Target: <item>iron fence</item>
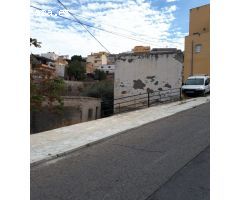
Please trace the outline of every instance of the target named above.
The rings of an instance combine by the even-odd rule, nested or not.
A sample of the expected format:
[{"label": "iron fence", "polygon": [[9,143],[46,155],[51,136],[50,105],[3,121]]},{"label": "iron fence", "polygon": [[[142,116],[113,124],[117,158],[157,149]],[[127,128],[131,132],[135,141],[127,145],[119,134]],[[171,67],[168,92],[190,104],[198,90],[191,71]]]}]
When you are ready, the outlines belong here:
[{"label": "iron fence", "polygon": [[115,114],[131,111],[148,107],[163,103],[171,102],[174,101],[181,100],[181,88],[171,88],[171,89],[156,91],[151,91],[144,93],[137,94],[114,99],[106,99],[101,102],[101,106],[102,110],[101,111],[101,115],[102,117],[106,117]]}]

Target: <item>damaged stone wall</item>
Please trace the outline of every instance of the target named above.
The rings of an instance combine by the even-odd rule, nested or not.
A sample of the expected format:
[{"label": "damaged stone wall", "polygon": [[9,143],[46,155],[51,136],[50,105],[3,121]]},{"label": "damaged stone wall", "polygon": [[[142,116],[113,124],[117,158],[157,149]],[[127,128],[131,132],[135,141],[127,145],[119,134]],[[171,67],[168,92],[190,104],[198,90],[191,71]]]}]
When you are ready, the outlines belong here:
[{"label": "damaged stone wall", "polygon": [[88,121],[93,120],[100,118],[101,114],[101,99],[89,97],[64,97],[64,106],[62,111],[60,112],[51,112],[47,107],[43,107],[40,111],[35,111],[30,113],[30,129],[31,133],[36,133],[53,129],[58,128],[65,126],[74,124]]},{"label": "damaged stone wall", "polygon": [[[179,57],[179,52],[177,53],[151,54],[135,55],[131,54],[127,55],[119,55],[116,62],[116,66],[114,84],[114,99],[135,95],[141,94],[149,92],[162,91],[173,89],[180,88],[182,84],[182,74],[183,66],[182,61]],[[123,100],[115,100],[115,104],[119,103]],[[131,100],[135,98],[134,96]],[[180,89],[179,92],[180,95]]]}]

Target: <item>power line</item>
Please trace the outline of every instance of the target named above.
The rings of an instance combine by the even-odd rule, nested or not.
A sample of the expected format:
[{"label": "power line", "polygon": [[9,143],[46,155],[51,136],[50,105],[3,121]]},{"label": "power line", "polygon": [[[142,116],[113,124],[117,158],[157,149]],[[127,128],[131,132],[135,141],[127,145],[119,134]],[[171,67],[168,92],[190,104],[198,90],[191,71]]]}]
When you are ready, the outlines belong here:
[{"label": "power line", "polygon": [[63,6],[73,18],[77,21],[79,21],[77,22],[83,26],[81,27],[85,27],[84,28],[97,42],[109,53],[111,52],[96,38],[87,28],[87,26],[86,28],[82,22],[77,19],[79,18],[76,18],[74,14],[70,12],[66,6],[59,0],[56,1]]},{"label": "power line", "polygon": [[[103,24],[107,26],[112,27],[116,29],[122,30],[129,33],[133,34],[135,36],[139,35],[140,37],[144,36],[145,37],[149,37],[149,35],[138,33],[134,32],[124,28],[110,24],[105,23],[101,22]],[[90,19],[95,20],[95,18],[85,17],[81,15],[77,14],[76,14],[77,16],[83,19],[92,20]],[[159,38],[153,37],[150,38],[159,42]],[[100,22],[99,20],[98,22]]]},{"label": "power line", "polygon": [[[101,22],[99,23],[104,24],[110,27],[116,28],[117,29],[122,30],[129,33],[133,34],[135,36],[139,35],[140,37],[144,36],[142,37],[149,37],[149,35],[144,34],[140,33],[137,33],[124,28],[120,27],[114,25]],[[153,37],[151,36],[152,37],[149,39],[153,39],[152,41],[150,40],[148,40],[144,39],[144,40],[149,42],[149,41],[151,42],[163,42],[159,39],[161,38]],[[93,18],[89,17],[85,17],[78,14],[74,14],[81,18],[89,20],[94,20]],[[171,40],[165,39],[163,40],[168,41],[169,41]],[[136,1],[135,4],[137,5]],[[80,4],[79,6],[81,6]],[[153,40],[156,40],[154,41]]]},{"label": "power line", "polygon": [[[150,36],[152,37],[150,38],[149,35],[144,34],[140,33],[137,33],[124,28],[120,27],[114,25],[101,22],[101,24],[103,24],[107,26],[112,27],[116,29],[122,30],[131,34],[133,34],[133,36],[125,35],[122,36],[124,37],[124,36],[127,37],[135,37],[139,35],[139,37],[147,37],[153,40],[148,40],[144,39],[142,40],[149,42],[162,42],[159,38],[155,37]],[[81,15],[75,13],[74,15],[86,20],[92,20],[96,23],[94,20],[95,20],[95,18],[89,17],[85,17]],[[92,27],[92,26],[87,24],[83,22],[81,23],[87,26],[101,30],[105,31],[102,29],[104,28],[98,27]],[[116,34],[116,32],[112,32],[115,34]],[[96,21],[99,23],[99,20]],[[41,5],[40,3],[39,5]],[[79,6],[81,6],[80,4]],[[121,35],[119,35],[121,36],[123,35]],[[153,41],[154,40],[156,41]]]},{"label": "power line", "polygon": [[[145,43],[154,45],[158,46],[158,44],[154,43],[151,41],[150,42],[147,40],[142,40],[135,38],[131,36],[126,35],[111,31],[98,27],[96,27],[92,25],[81,22],[81,21],[74,17],[76,20],[71,19],[66,17],[64,17],[60,15],[57,15],[60,17],[64,19],[72,21],[76,23],[79,23],[86,29],[85,25],[86,26],[103,31],[111,34],[123,37],[129,39],[136,41]],[[30,7],[40,10],[44,10],[42,9],[31,5]],[[173,42],[171,43],[180,44],[179,42],[178,42]],[[168,41],[170,40],[166,40],[164,41]],[[83,26],[84,24],[85,26]]]}]

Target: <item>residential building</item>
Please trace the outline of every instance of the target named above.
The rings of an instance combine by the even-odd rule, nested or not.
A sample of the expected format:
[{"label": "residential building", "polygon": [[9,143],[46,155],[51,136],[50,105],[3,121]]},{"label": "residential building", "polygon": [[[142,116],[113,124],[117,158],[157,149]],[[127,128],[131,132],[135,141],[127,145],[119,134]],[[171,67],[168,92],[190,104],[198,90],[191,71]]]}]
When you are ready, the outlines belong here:
[{"label": "residential building", "polygon": [[149,53],[150,51],[150,46],[135,46],[132,50],[133,53]]},{"label": "residential building", "polygon": [[105,72],[107,74],[114,74],[115,70],[115,65],[111,64],[113,65],[107,64],[108,65],[104,64],[106,65],[102,65],[97,68],[98,69]]},{"label": "residential building", "polygon": [[185,37],[184,63],[184,69],[183,78],[184,82],[190,75],[202,74],[206,74],[210,75],[210,4],[207,4],[190,10],[189,35]]},{"label": "residential building", "polygon": [[69,55],[62,55],[58,57],[58,58],[66,60],[69,60]]},{"label": "residential building", "polygon": [[87,74],[91,74],[94,73],[94,72],[99,66],[107,64],[107,55],[109,55],[105,52],[101,52],[97,53],[90,53],[92,54],[87,56],[86,71]]},{"label": "residential building", "polygon": [[108,65],[112,65],[115,64],[117,56],[119,55],[117,54],[108,54],[107,57],[107,63]]},{"label": "residential building", "polygon": [[45,78],[45,77],[50,75],[51,77],[55,77],[55,73],[56,71],[54,63],[54,60],[48,59],[48,58],[37,55],[31,54],[30,57],[30,73],[33,79],[35,80]]},{"label": "residential building", "polygon": [[56,76],[64,78],[65,74],[65,70],[67,65],[68,65],[68,63],[66,59],[69,57],[67,56],[59,56],[54,63],[56,70]]},{"label": "residential building", "polygon": [[[121,55],[117,58],[114,79],[114,104],[117,110],[122,101],[130,100],[123,106],[134,106],[132,99],[136,103],[138,98],[139,98],[138,94],[144,94],[147,99],[147,93],[160,92],[165,92],[170,93],[175,89],[175,95],[179,97],[180,95],[180,90],[182,83],[183,58],[183,54],[181,50],[174,49],[164,50],[158,49],[158,51],[144,54],[140,55],[134,54],[129,54]],[[142,98],[145,96],[140,96]]]},{"label": "residential building", "polygon": [[46,53],[42,53],[41,56],[55,61],[55,59],[56,61],[59,56],[53,52],[48,52]]}]

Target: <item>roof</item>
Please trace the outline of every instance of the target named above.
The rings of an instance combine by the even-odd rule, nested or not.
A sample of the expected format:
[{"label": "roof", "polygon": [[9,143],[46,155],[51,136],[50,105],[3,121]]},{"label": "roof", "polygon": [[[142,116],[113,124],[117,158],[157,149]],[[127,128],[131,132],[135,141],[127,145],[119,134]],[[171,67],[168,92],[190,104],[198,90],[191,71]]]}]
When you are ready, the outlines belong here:
[{"label": "roof", "polygon": [[35,57],[38,61],[43,61],[44,63],[49,62],[55,62],[55,61],[45,57],[38,55],[31,54],[31,56]]},{"label": "roof", "polygon": [[153,52],[157,52],[155,51],[160,52],[176,52],[177,50],[177,48],[154,48],[150,51]]},{"label": "roof", "polygon": [[203,7],[208,6],[210,7],[210,4],[207,4],[203,5],[191,8],[190,11],[193,10],[197,10]]},{"label": "roof", "polygon": [[192,75],[194,76],[189,76],[188,79],[192,79],[201,78],[209,78],[209,76],[207,75]]}]

